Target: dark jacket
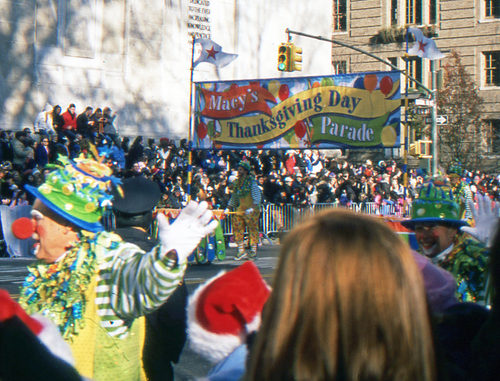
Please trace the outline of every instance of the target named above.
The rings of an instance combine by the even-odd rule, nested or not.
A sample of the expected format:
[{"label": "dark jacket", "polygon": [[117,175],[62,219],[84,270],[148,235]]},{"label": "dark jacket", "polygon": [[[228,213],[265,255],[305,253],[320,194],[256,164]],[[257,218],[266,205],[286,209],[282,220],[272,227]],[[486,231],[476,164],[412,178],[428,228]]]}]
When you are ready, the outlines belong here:
[{"label": "dark jacket", "polygon": [[89,124],[89,119],[86,113],[84,112],[80,114],[79,114],[76,121],[76,129],[78,133],[85,137],[86,137],[90,136],[92,132],[92,128]]},{"label": "dark jacket", "polygon": [[43,167],[48,164],[49,160],[49,154],[43,145],[44,144],[38,144],[35,150],[35,160],[36,164],[40,167]]}]

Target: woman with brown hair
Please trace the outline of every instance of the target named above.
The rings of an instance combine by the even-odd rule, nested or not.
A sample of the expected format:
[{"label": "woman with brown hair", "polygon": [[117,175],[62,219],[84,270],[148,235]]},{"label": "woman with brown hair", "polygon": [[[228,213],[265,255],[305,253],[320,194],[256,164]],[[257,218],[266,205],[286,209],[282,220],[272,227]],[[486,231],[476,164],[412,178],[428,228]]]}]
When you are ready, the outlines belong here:
[{"label": "woman with brown hair", "polygon": [[353,213],[347,210],[339,209],[318,214],[289,232],[283,245],[271,295],[264,309],[261,328],[251,349],[246,380],[313,380],[428,381],[435,380],[435,360],[424,288],[420,273],[408,247],[388,226],[372,217]]}]

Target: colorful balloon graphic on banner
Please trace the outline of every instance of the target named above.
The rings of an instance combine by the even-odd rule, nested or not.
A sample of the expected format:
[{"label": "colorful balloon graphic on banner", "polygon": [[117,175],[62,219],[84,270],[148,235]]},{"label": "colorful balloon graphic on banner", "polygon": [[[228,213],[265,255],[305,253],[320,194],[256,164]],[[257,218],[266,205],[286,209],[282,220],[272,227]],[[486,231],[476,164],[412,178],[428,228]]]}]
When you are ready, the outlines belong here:
[{"label": "colorful balloon graphic on banner", "polygon": [[332,78],[326,77],[321,80],[321,86],[326,87],[335,85],[334,84],[334,80]]},{"label": "colorful balloon graphic on banner", "polygon": [[366,75],[365,76],[363,82],[365,89],[371,92],[376,88],[377,84],[377,76],[374,74],[368,74]]},{"label": "colorful balloon graphic on banner", "polygon": [[296,122],[294,126],[294,130],[296,135],[299,139],[302,139],[305,135],[307,131],[306,122],[305,124],[304,120],[299,120],[301,121]]},{"label": "colorful balloon graphic on banner", "polygon": [[353,87],[359,89],[364,89],[364,78],[362,77],[358,77],[354,82]]},{"label": "colorful balloon graphic on banner", "polygon": [[281,101],[283,101],[289,97],[290,93],[289,88],[287,84],[284,84],[280,86],[279,91],[279,97]]},{"label": "colorful balloon graphic on banner", "polygon": [[387,95],[392,91],[393,87],[393,83],[392,79],[388,76],[384,76],[381,80],[379,85],[381,92],[385,95]]},{"label": "colorful balloon graphic on banner", "polygon": [[208,129],[205,123],[204,122],[200,122],[197,127],[197,134],[199,139],[202,140],[207,136]]},{"label": "colorful balloon graphic on banner", "polygon": [[268,86],[267,87],[269,92],[276,98],[278,98],[278,93],[281,85],[279,81],[275,80],[271,80],[268,84]]},{"label": "colorful balloon graphic on banner", "polygon": [[395,129],[391,126],[387,126],[385,127],[384,127],[381,133],[381,141],[384,146],[389,147],[394,145],[397,139],[397,134]]}]

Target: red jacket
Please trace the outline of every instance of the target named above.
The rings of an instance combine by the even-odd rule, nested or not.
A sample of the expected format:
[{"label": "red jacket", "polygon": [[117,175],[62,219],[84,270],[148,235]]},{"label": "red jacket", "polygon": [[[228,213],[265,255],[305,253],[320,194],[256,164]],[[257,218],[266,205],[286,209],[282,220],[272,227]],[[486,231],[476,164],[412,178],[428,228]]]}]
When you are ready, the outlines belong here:
[{"label": "red jacket", "polygon": [[285,161],[285,166],[288,175],[292,175],[295,173],[294,168],[296,165],[296,159],[294,155],[292,154],[290,154],[288,158]]},{"label": "red jacket", "polygon": [[77,126],[76,118],[77,120],[76,112],[74,115],[72,114],[67,110],[62,114],[63,120],[64,118],[64,123],[62,127],[63,130],[70,130],[75,131]]}]

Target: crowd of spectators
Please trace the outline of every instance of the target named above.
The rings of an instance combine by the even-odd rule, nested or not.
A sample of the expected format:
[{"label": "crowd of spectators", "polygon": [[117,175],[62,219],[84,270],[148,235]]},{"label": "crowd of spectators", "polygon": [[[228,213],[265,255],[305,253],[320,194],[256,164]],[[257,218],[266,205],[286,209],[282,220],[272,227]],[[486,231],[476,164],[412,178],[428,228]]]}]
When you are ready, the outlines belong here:
[{"label": "crowd of spectators", "polygon": [[[391,159],[373,163],[369,160],[359,163],[354,163],[318,150],[258,150],[208,150],[192,151],[192,182],[188,185],[188,140],[175,141],[165,138],[156,139],[139,136],[133,138],[120,136],[113,123],[114,115],[109,107],[94,109],[90,106],[77,116],[75,107],[72,103],[62,115],[60,106],[48,107],[37,117],[33,130],[26,128],[21,131],[0,131],[0,191],[3,204],[12,205],[28,204],[32,201],[22,186],[26,184],[37,186],[43,183],[48,165],[57,163],[59,154],[73,159],[81,154],[91,152],[93,146],[106,157],[118,177],[145,175],[158,183],[163,191],[162,207],[179,208],[186,204],[188,194],[195,200],[207,200],[214,209],[224,209],[230,197],[230,184],[235,179],[237,166],[241,160],[248,160],[262,189],[265,203],[290,204],[300,208],[319,203],[367,203],[393,205],[397,208],[410,203],[414,196],[416,188],[424,181],[425,171],[418,169],[409,169],[407,179],[408,187],[404,187],[404,166]],[[500,176],[491,176],[479,171],[471,172],[464,170],[462,179],[469,183],[473,195],[478,192],[489,194],[492,199],[500,200],[499,184]]]}]

